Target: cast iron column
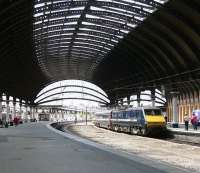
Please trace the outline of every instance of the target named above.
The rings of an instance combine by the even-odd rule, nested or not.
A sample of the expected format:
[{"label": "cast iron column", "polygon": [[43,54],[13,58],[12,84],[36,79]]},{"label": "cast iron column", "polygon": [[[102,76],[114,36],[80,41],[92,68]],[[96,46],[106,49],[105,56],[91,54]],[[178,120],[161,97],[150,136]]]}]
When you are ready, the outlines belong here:
[{"label": "cast iron column", "polygon": [[178,127],[178,111],[177,98],[178,92],[171,92],[172,98],[172,106],[173,120],[173,125],[172,123],[173,127]]},{"label": "cast iron column", "polygon": [[137,93],[137,107],[140,107],[140,93],[141,92]]},{"label": "cast iron column", "polygon": [[130,96],[127,96],[127,103],[129,107],[130,104]]},{"label": "cast iron column", "polygon": [[155,89],[152,89],[151,91],[151,95],[152,107],[155,107]]},{"label": "cast iron column", "polygon": [[33,117],[33,111],[32,113],[33,109],[31,105],[30,106],[30,118],[32,121]]},{"label": "cast iron column", "polygon": [[2,121],[2,93],[0,93],[0,118]]},{"label": "cast iron column", "polygon": [[19,115],[22,117],[20,118],[25,118],[23,117],[22,116],[22,100],[20,98],[19,103]]},{"label": "cast iron column", "polygon": [[13,120],[16,115],[16,98],[14,96],[13,101],[13,113],[12,118]]},{"label": "cast iron column", "polygon": [[28,108],[27,102],[26,100],[25,105],[25,119],[27,123],[28,121],[28,109],[27,106]]},{"label": "cast iron column", "polygon": [[10,109],[9,106],[9,96],[6,95],[6,120],[5,120],[6,122],[9,118]]}]

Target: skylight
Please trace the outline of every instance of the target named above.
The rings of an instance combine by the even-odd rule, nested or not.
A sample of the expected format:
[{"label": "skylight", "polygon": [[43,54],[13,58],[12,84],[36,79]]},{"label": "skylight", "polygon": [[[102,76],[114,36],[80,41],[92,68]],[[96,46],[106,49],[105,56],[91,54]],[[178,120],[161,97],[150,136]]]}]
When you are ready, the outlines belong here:
[{"label": "skylight", "polygon": [[[71,1],[61,0],[36,0],[34,6],[34,14],[33,31],[37,58],[41,65],[41,69],[45,71],[47,75],[52,77],[57,74],[52,73],[52,58],[49,57],[55,55],[62,62],[67,62],[66,71],[71,62],[75,63],[72,58],[84,58],[84,63],[87,59],[87,57],[94,56],[95,60],[93,61],[88,60],[88,65],[86,62],[84,67],[80,66],[80,69],[90,70],[95,68],[101,61],[113,48],[125,36],[139,24],[143,22],[148,16],[164,4],[168,0],[96,0],[89,3],[85,0],[75,0]],[[80,53],[76,53],[78,49]],[[88,79],[87,75],[84,79]],[[53,65],[55,67],[55,61]],[[88,74],[85,71],[84,74]]]}]

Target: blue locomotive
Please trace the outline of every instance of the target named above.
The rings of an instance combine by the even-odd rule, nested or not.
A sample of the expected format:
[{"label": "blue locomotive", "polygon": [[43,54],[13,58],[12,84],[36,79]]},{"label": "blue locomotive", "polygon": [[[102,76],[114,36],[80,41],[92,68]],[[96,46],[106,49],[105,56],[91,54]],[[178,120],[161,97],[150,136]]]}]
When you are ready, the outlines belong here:
[{"label": "blue locomotive", "polygon": [[101,127],[120,132],[126,132],[145,136],[152,132],[158,132],[161,130],[165,130],[166,128],[166,123],[164,117],[161,112],[162,111],[158,108],[150,107],[140,107],[136,108],[131,108],[126,110],[110,111],[105,112],[96,114],[94,123],[97,127]]}]

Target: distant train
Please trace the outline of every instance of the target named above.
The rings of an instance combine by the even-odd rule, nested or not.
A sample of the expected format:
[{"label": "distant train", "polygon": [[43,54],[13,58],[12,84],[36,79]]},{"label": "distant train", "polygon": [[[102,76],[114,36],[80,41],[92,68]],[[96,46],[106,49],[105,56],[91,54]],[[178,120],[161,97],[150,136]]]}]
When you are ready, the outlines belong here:
[{"label": "distant train", "polygon": [[126,132],[140,135],[145,136],[149,134],[156,132],[156,133],[167,130],[166,129],[166,121],[159,108],[147,107],[140,107],[136,108],[132,108],[125,110],[114,111],[110,111],[102,113],[96,113],[94,122],[95,126],[100,127],[106,128],[112,130],[120,132]]}]

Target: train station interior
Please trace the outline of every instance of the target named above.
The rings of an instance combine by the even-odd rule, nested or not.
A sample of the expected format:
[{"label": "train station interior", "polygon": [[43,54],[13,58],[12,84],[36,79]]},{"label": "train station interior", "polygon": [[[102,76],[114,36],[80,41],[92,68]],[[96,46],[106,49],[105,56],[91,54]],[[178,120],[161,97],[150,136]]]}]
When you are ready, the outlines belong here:
[{"label": "train station interior", "polygon": [[[102,89],[107,95],[110,101],[109,105],[115,105],[120,103],[122,99],[127,98],[128,103],[131,95],[137,95],[139,101],[141,92],[148,90],[153,94],[151,99],[155,99],[155,88],[162,92],[167,101],[165,105],[168,118],[169,121],[177,121],[183,124],[183,118],[185,113],[191,114],[193,110],[200,108],[199,75],[199,42],[200,42],[198,18],[200,5],[198,0],[145,0],[131,1],[125,0],[115,1],[95,1],[91,0],[75,1],[51,1],[43,0],[25,1],[21,0],[15,1],[6,1],[1,1],[0,9],[1,27],[0,33],[1,35],[1,46],[0,50],[1,66],[0,70],[1,74],[1,93],[6,95],[7,97],[12,96],[14,101],[18,99],[20,103],[24,102],[28,105],[35,106],[35,100],[39,92],[48,85],[63,80],[76,79],[93,83]],[[174,111],[177,115],[174,118]]]},{"label": "train station interior", "polygon": [[[1,148],[1,143],[8,142],[13,135],[26,138],[30,134],[36,135],[38,149],[40,150],[39,142],[50,141],[52,146],[56,145],[56,139],[60,140],[57,144],[61,146],[64,139],[48,133],[41,124],[33,125],[38,121],[45,121],[44,125],[48,126],[48,122],[73,121],[72,122],[93,120],[93,116],[97,111],[123,109],[137,107],[157,107],[162,110],[167,125],[172,129],[181,127],[183,131],[186,113],[190,119],[196,110],[200,119],[200,0],[194,0],[26,0],[0,0],[0,112],[1,127],[5,127],[17,117],[23,125],[14,131],[14,126],[9,128],[0,128],[0,155],[5,153]],[[78,169],[70,168],[69,172],[91,172],[100,171],[99,165],[92,162],[93,155],[89,152],[87,165],[93,163],[94,169]],[[115,172],[122,171],[117,159],[111,154],[115,151],[111,151],[109,157],[99,152],[101,160],[110,158],[114,160]],[[158,172],[156,167],[152,168],[150,172],[158,173],[166,170],[178,173],[180,171],[163,164]],[[76,142],[81,140],[69,136],[65,137],[73,140],[68,145],[75,146],[74,150],[84,150],[84,146],[79,146]],[[35,147],[30,143],[30,147],[24,146],[26,139],[9,144],[10,149],[19,142],[26,150],[31,150]],[[55,162],[56,167],[50,171],[56,171],[57,166],[61,173],[65,171],[64,160],[62,164]],[[198,131],[188,133],[188,140],[192,141],[194,136],[200,136]],[[18,173],[17,171],[5,166],[2,173]],[[144,162],[149,164],[142,171],[138,168],[137,173],[148,172],[150,161]],[[107,165],[104,172],[114,172],[114,167]],[[81,159],[77,160],[73,152],[72,160],[81,166]],[[142,161],[126,156],[126,160],[130,159],[141,163]],[[127,170],[131,171],[133,165],[128,165]],[[21,171],[28,172],[28,165]],[[55,151],[64,157],[57,147]],[[79,105],[74,104],[77,100],[81,100]],[[107,150],[105,146],[97,149]],[[200,173],[200,167],[194,170]],[[16,155],[13,160],[20,160]],[[38,137],[39,130],[43,136]],[[32,165],[36,170],[37,163]],[[175,129],[173,133],[180,133]],[[22,154],[27,156],[23,149]],[[78,129],[73,129],[76,134]],[[0,162],[5,160],[0,157]],[[23,130],[27,129],[27,135]],[[91,149],[93,153],[96,149]],[[85,157],[80,154],[80,158]],[[190,172],[195,171],[191,168]],[[38,173],[43,172],[39,169]]]}]

